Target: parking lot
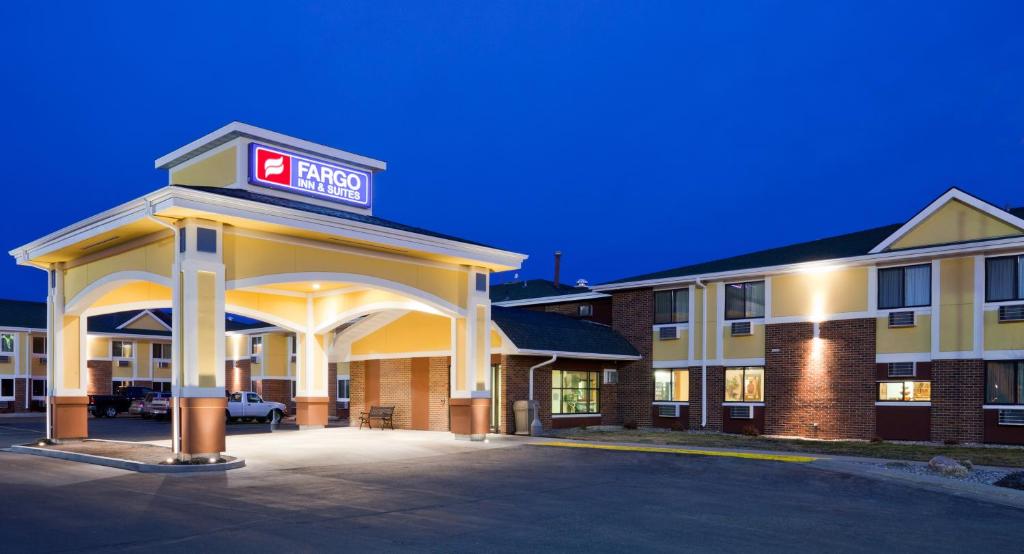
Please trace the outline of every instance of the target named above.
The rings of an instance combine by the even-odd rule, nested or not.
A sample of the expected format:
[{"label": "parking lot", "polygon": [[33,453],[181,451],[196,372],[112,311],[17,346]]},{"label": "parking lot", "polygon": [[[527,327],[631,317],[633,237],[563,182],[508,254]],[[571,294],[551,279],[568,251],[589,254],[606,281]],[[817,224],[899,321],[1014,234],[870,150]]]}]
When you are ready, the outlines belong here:
[{"label": "parking lot", "polygon": [[[308,550],[522,551],[526,550],[657,551],[712,550],[806,551],[923,550],[946,552],[973,550],[1019,552],[1024,542],[1023,511],[901,485],[830,472],[804,464],[669,455],[534,447],[513,441],[461,442],[439,433],[342,429],[270,433],[266,425],[229,425],[228,451],[247,458],[248,467],[222,474],[150,475],[0,451],[0,480],[4,485],[4,517],[0,519],[0,531],[8,548],[44,551],[109,549],[148,550],[159,548],[290,552]],[[139,440],[167,439],[167,423],[120,418],[89,420],[95,437]],[[41,419],[0,419],[0,438],[6,444],[34,438],[42,427]]]}]

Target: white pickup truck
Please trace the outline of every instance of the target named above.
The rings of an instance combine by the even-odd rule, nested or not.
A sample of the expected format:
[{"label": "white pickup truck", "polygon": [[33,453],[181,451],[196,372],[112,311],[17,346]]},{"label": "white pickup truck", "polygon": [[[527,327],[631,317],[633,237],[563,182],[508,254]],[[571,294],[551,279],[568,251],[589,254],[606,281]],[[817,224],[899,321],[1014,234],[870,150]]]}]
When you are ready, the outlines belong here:
[{"label": "white pickup truck", "polygon": [[287,413],[287,408],[284,404],[277,402],[264,401],[259,394],[251,392],[235,392],[228,396],[226,419],[228,423],[235,421],[253,421],[268,422],[274,424],[278,423]]}]

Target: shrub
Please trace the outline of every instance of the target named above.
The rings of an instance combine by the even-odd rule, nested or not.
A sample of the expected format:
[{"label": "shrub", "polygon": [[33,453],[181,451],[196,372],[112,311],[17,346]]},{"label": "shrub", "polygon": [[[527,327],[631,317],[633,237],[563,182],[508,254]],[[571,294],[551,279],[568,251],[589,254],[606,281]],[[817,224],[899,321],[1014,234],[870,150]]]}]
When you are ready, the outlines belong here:
[{"label": "shrub", "polygon": [[748,436],[755,437],[760,436],[760,432],[757,427],[752,424],[748,424],[742,428],[742,434]]},{"label": "shrub", "polygon": [[623,423],[623,428],[630,430],[634,430],[638,428],[638,424],[635,418],[626,418]]},{"label": "shrub", "polygon": [[676,431],[684,432],[688,430],[687,425],[680,421],[674,421],[671,425],[671,430]]},{"label": "shrub", "polygon": [[876,444],[884,442],[884,439],[877,435],[874,435],[870,440],[871,443],[875,443]]}]

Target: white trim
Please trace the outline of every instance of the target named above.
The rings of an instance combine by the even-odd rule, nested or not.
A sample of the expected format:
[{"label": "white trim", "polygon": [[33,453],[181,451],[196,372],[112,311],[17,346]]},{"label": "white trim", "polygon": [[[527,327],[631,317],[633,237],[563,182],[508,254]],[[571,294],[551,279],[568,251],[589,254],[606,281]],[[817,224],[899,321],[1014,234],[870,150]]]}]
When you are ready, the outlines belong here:
[{"label": "white trim", "polygon": [[982,353],[982,359],[989,361],[1019,360],[1024,358],[1024,349],[1015,349],[1011,350],[987,350]]},{"label": "white trim", "polygon": [[104,337],[117,340],[132,341],[138,339],[159,340],[163,340],[167,341],[173,338],[169,335],[153,335],[131,334],[100,332],[87,332],[88,336]]},{"label": "white trim", "polygon": [[931,362],[931,353],[923,352],[917,353],[876,353],[876,363],[889,363],[912,362]]},{"label": "white trim", "polygon": [[762,358],[748,358],[726,359],[720,360],[719,364],[726,368],[735,367],[749,367],[753,366],[755,367],[759,366],[763,367],[765,364],[765,358],[761,357]]},{"label": "white trim", "polygon": [[[101,313],[115,313],[106,311],[109,307],[91,309],[92,305],[105,294],[122,286],[125,282],[142,281],[151,283],[166,287],[170,289],[173,285],[173,280],[169,277],[145,271],[119,271],[107,275],[91,283],[76,294],[66,305],[64,312],[68,315],[81,315],[88,310],[91,315],[97,315]],[[143,310],[148,309],[152,306],[165,306],[169,303],[165,301],[148,301],[140,303],[131,303],[119,305],[118,312],[121,306],[137,304],[144,305]]]},{"label": "white trim", "polygon": [[[870,311],[862,311],[858,312],[839,312],[822,317],[809,315],[783,316],[764,319],[764,324],[793,323],[820,323],[828,321],[836,321],[854,319],[874,318],[878,317],[877,313]],[[758,319],[748,320],[756,323],[762,320]],[[729,320],[730,323],[736,321],[749,321],[747,320]]]},{"label": "white trim", "polygon": [[724,357],[724,337],[725,319],[724,315],[725,309],[725,282],[718,282],[716,285],[716,321],[721,323],[715,326],[716,340],[716,358],[721,361]]},{"label": "white trim", "polygon": [[954,360],[975,359],[978,357],[977,353],[970,351],[953,351],[945,352],[939,351],[941,352],[935,352],[931,354],[933,360]]},{"label": "white trim", "polygon": [[984,309],[983,305],[985,298],[985,255],[976,255],[974,258],[974,284],[973,329],[973,347],[975,355],[980,355],[984,350]]},{"label": "white trim", "polygon": [[1024,230],[1024,221],[1009,213],[960,190],[956,188],[952,188],[931,203],[874,248],[869,253],[873,254],[883,252],[933,214],[953,200],[959,201],[1019,229]]},{"label": "white trim", "polygon": [[939,356],[941,337],[940,333],[941,315],[940,303],[941,297],[941,264],[940,260],[932,260],[930,267],[931,278],[930,287],[931,309],[930,328],[930,346],[933,357]]},{"label": "white trim", "polygon": [[982,406],[982,410],[1024,410],[1024,405],[1006,405],[990,404],[986,404]]},{"label": "white trim", "polygon": [[117,329],[125,329],[129,325],[147,315],[156,321],[168,331],[172,330],[171,326],[167,325],[163,320],[156,316],[153,312],[148,309],[145,309],[127,321],[118,326]]},{"label": "white trim", "polygon": [[929,407],[933,404],[929,401],[876,401],[875,406],[907,407]]},{"label": "white trim", "polygon": [[694,367],[694,360],[661,360],[652,362],[652,369],[684,369],[689,370],[690,367]]},{"label": "white trim", "polygon": [[601,412],[596,414],[551,414],[552,419],[559,419],[582,418],[597,418],[602,417]]},{"label": "white trim", "polygon": [[[591,292],[585,292],[585,293],[558,295],[497,302],[492,302],[492,305],[507,307],[525,306],[529,305],[548,304],[596,299],[609,298],[610,295],[601,293]],[[500,287],[505,285],[496,285]]]},{"label": "white trim", "polygon": [[765,402],[722,402],[722,407],[765,407]]},{"label": "white trim", "polygon": [[652,404],[657,406],[666,405],[685,406],[689,406],[689,401],[653,401]]},{"label": "white trim", "polygon": [[878,268],[875,264],[868,267],[868,308],[867,313],[872,314],[876,314],[878,309]]},{"label": "white trim", "polygon": [[550,356],[557,355],[559,359],[565,358],[576,359],[614,360],[641,360],[641,356],[592,353],[571,352],[527,349],[518,349],[509,355],[536,356]]}]

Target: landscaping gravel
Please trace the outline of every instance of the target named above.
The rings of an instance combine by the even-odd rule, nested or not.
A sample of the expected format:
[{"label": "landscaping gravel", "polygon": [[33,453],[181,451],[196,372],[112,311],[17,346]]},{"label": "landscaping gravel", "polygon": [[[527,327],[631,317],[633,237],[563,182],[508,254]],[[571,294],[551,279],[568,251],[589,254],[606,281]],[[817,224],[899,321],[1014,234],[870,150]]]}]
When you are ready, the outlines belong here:
[{"label": "landscaping gravel", "polygon": [[973,469],[964,477],[957,477],[944,475],[929,468],[927,464],[906,462],[887,462],[872,464],[875,466],[886,470],[904,472],[919,475],[925,475],[943,477],[959,481],[971,482],[983,484],[993,484],[1011,473],[1010,471],[1000,470]]}]

